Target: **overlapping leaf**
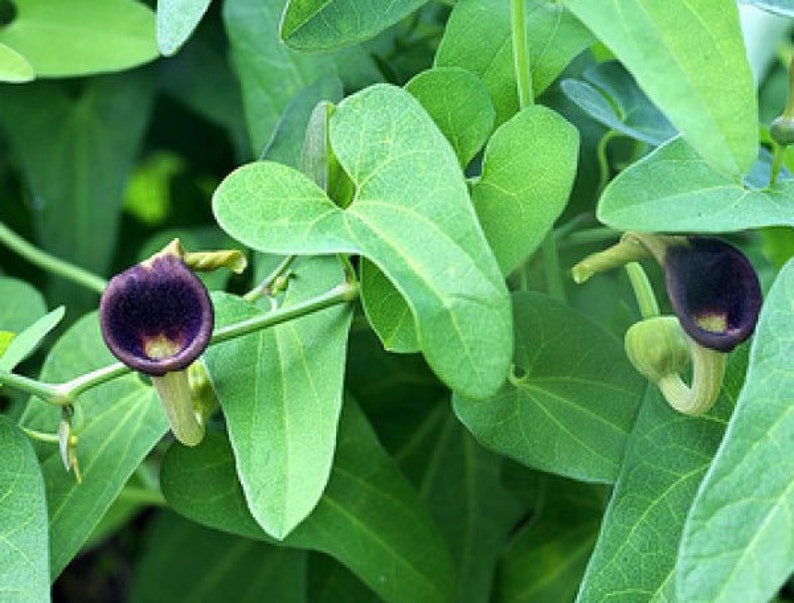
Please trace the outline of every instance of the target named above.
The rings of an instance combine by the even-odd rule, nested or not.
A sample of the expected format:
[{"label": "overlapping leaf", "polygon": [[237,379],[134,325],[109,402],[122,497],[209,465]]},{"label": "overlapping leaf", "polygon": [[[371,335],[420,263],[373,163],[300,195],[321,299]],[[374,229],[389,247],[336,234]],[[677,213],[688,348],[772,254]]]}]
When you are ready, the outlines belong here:
[{"label": "overlapping leaf", "polygon": [[602,523],[601,532],[579,592],[578,602],[601,601],[616,592],[628,593],[635,600],[656,601],[693,600],[677,598],[675,588],[677,553],[686,515],[709,463],[719,443],[743,379],[747,355],[739,349],[730,361],[725,385],[716,406],[706,416],[698,418],[685,416],[671,409],[655,386],[649,385],[643,404],[628,443],[623,467]]},{"label": "overlapping leaf", "polygon": [[597,3],[590,0],[565,0],[561,3],[571,10],[616,56],[634,76],[641,87],[703,158],[721,172],[737,180],[752,166],[757,154],[757,104],[754,84],[746,56],[735,0],[711,0],[695,3],[684,0],[671,0],[661,3],[654,0],[609,0]]},{"label": "overlapping leaf", "polygon": [[223,181],[214,194],[214,211],[219,224],[234,237],[257,250],[276,253],[362,253],[390,278],[412,310],[420,346],[430,365],[448,385],[476,398],[489,395],[502,384],[508,368],[512,338],[509,300],[501,274],[475,217],[454,152],[421,107],[408,93],[388,85],[376,85],[345,99],[330,119],[330,142],[339,161],[358,189],[351,205],[342,211],[308,177],[278,164],[262,162],[241,167]]},{"label": "overlapping leaf", "polygon": [[32,602],[49,600],[49,559],[47,525],[47,513],[42,475],[34,450],[24,433],[7,417],[0,415],[0,458],[4,459],[0,467],[0,599],[7,601],[28,601]]},{"label": "overlapping leaf", "polygon": [[[315,511],[284,541],[285,545],[325,552],[346,565],[383,599],[392,602],[413,601],[442,602],[451,600],[454,576],[449,554],[420,499],[380,446],[362,413],[351,403],[346,403],[340,424],[339,440],[331,479]],[[255,539],[267,538],[247,509],[242,489],[236,478],[233,454],[227,441],[221,435],[209,434],[204,442],[194,449],[172,446],[165,457],[162,472],[163,491],[172,507],[180,513],[205,525]]]},{"label": "overlapping leaf", "polygon": [[[82,476],[82,483],[78,483],[73,474],[66,472],[57,446],[51,445],[40,459],[45,482],[50,531],[50,574],[55,578],[79,550],[138,465],[167,430],[167,422],[155,392],[135,375],[129,375],[85,392],[78,401],[76,432],[79,438],[77,454]],[[61,382],[114,361],[101,339],[96,315],[91,313],[76,323],[53,347],[42,370],[41,379],[50,382]],[[62,411],[35,398],[30,401],[21,422],[26,426],[51,433],[56,431]]]},{"label": "overlapping leaf", "polygon": [[770,599],[794,570],[794,544],[792,540],[791,519],[794,509],[794,464],[789,445],[794,437],[794,422],[791,411],[794,398],[794,377],[791,366],[794,343],[791,326],[794,315],[791,301],[794,297],[794,262],[790,261],[781,271],[764,304],[751,350],[747,378],[723,442],[695,499],[688,517],[681,546],[678,590],[681,600],[759,601]]},{"label": "overlapping leaf", "polygon": [[[509,3],[502,0],[458,0],[448,21],[435,60],[437,67],[459,67],[471,71],[482,79],[489,87],[496,112],[498,125],[510,118],[518,109],[517,87],[514,72]],[[571,60],[593,42],[592,35],[560,3],[543,0],[529,0],[526,8],[530,65],[534,94],[540,94],[558,76]]]},{"label": "overlapping leaf", "polygon": [[562,475],[589,481],[613,482],[619,474],[625,446],[634,421],[643,389],[643,381],[626,359],[621,343],[582,315],[561,303],[539,294],[526,292],[513,294],[516,345],[511,379],[492,398],[472,400],[457,395],[453,402],[458,417],[484,445],[525,465]]},{"label": "overlapping leaf", "polygon": [[66,309],[62,306],[45,315],[15,336],[0,354],[0,371],[10,371],[36,349],[43,339],[60,321],[64,315]]},{"label": "overlapping leaf", "polygon": [[35,78],[35,71],[28,61],[20,54],[13,49],[4,44],[0,43],[0,81],[12,83],[22,83],[30,81]]},{"label": "overlapping leaf", "polygon": [[16,13],[12,22],[0,29],[0,43],[9,47],[24,57],[38,76],[59,77],[123,70],[150,61],[157,56],[154,34],[154,14],[145,4],[123,0],[72,0],[67,4],[57,0],[13,0]]},{"label": "overlapping leaf", "polygon": [[170,56],[176,53],[189,37],[198,24],[210,5],[211,0],[158,0],[156,16],[156,36],[158,49],[163,55]]},{"label": "overlapping leaf", "polygon": [[306,50],[318,50],[335,48],[352,44],[369,39],[400,20],[428,1],[426,0],[394,0],[385,4],[377,0],[289,0],[285,9],[280,30],[281,38],[291,47]]},{"label": "overlapping leaf", "polygon": [[481,178],[474,185],[472,191],[473,202],[484,231],[504,274],[508,274],[530,256],[539,245],[565,207],[573,184],[578,160],[579,138],[577,130],[557,113],[537,104],[527,108],[499,127],[489,141],[486,149]]},{"label": "overlapping leaf", "polygon": [[15,333],[19,333],[47,313],[46,304],[40,292],[31,285],[24,281],[0,275],[0,298],[3,302],[0,306],[0,330]]},{"label": "overlapping leaf", "polygon": [[769,189],[760,190],[738,183],[709,167],[684,140],[677,138],[662,146],[624,171],[609,184],[602,196],[597,210],[599,221],[620,230],[683,232],[727,232],[767,226],[794,226],[794,180],[781,180]]},{"label": "overlapping leaf", "polygon": [[[206,364],[225,416],[240,478],[251,512],[266,532],[281,540],[312,511],[324,490],[331,470],[341,403],[347,336],[353,311],[343,305],[213,347],[206,352]],[[325,291],[340,283],[343,277],[336,257],[309,259],[295,269],[297,274],[283,307]],[[252,304],[230,295],[218,294],[214,298],[219,325],[252,317],[263,312]]]}]

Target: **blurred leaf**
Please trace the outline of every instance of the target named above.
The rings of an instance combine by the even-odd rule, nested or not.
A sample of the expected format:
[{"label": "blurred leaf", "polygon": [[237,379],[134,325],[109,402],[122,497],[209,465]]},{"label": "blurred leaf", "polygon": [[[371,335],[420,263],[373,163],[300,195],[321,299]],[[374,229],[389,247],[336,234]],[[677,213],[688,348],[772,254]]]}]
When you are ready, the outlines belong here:
[{"label": "blurred leaf", "polygon": [[152,226],[160,225],[168,216],[171,206],[171,197],[170,188],[174,177],[184,171],[185,164],[182,158],[175,153],[164,151],[154,151],[138,163],[128,182],[124,196],[124,209],[146,224]]},{"label": "blurred leaf", "polygon": [[15,333],[19,333],[42,317],[47,313],[47,307],[43,297],[33,286],[24,281],[15,279],[10,277],[0,276],[0,321],[0,330]]},{"label": "blurred leaf", "polygon": [[684,140],[677,138],[663,145],[619,174],[606,188],[599,203],[597,214],[600,221],[618,230],[664,231],[671,232],[729,232],[767,226],[794,226],[794,180],[779,180],[771,189],[759,190],[739,184],[710,168]]},{"label": "blurred leaf", "polygon": [[636,139],[653,145],[657,145],[675,136],[676,132],[665,116],[657,109],[637,86],[633,78],[618,62],[610,61],[589,68],[583,73],[584,80],[566,79],[561,82],[561,90],[580,108],[606,127]]},{"label": "blurred leaf", "polygon": [[21,83],[28,82],[35,79],[36,75],[35,71],[27,59],[13,49],[0,42],[0,82]]},{"label": "blurred leaf", "polygon": [[564,209],[573,185],[578,159],[579,139],[577,130],[557,113],[538,104],[525,109],[500,126],[490,139],[486,148],[481,177],[475,183],[472,189],[473,202],[485,234],[504,274],[509,274],[531,255],[540,244]]},{"label": "blurred leaf", "polygon": [[305,587],[307,559],[306,552],[274,547],[268,544],[207,529],[170,512],[164,512],[157,517],[149,528],[149,543],[137,565],[129,599],[130,603],[213,603],[224,600],[236,603],[258,603],[264,601],[276,601],[280,603],[303,603],[308,601]]},{"label": "blurred leaf", "polygon": [[374,592],[366,587],[352,572],[328,555],[317,553],[309,555],[308,600],[312,603],[378,603],[382,601]]},{"label": "blurred leaf", "polygon": [[[167,430],[167,422],[155,392],[135,375],[127,375],[85,392],[78,401],[74,420],[75,432],[79,439],[77,454],[82,476],[82,483],[78,483],[73,474],[65,471],[57,446],[49,445],[40,456],[45,481],[50,527],[50,573],[53,578],[59,575],[90,535],[138,465]],[[53,347],[42,369],[41,379],[48,382],[63,382],[89,371],[109,364],[114,360],[102,341],[96,314],[90,314],[80,320],[62,336]],[[62,414],[59,408],[31,398],[21,422],[27,427],[49,433],[55,433]]]},{"label": "blurred leaf", "polygon": [[241,167],[226,178],[215,192],[213,203],[217,221],[230,235],[257,250],[285,254],[346,252],[363,254],[383,271],[406,299],[414,314],[419,344],[430,365],[449,386],[476,397],[490,394],[505,380],[512,338],[507,291],[495,261],[483,236],[468,197],[465,183],[453,151],[416,100],[399,88],[377,84],[343,100],[333,114],[330,123],[330,142],[340,163],[358,188],[352,204],[342,211],[305,175],[275,163],[260,162]]},{"label": "blurred leaf", "polygon": [[34,323],[17,334],[3,351],[0,351],[0,371],[11,371],[38,347],[44,337],[59,324],[65,313],[65,308],[62,306],[40,318]]},{"label": "blurred leaf", "polygon": [[763,249],[765,254],[774,264],[777,268],[781,268],[790,258],[794,257],[794,228],[790,227],[769,227],[761,230],[759,234],[763,242]]},{"label": "blurred leaf", "polygon": [[688,516],[679,555],[678,591],[682,600],[760,601],[772,598],[794,569],[794,544],[792,540],[791,519],[794,508],[794,464],[789,453],[789,444],[794,438],[794,422],[791,411],[794,394],[794,377],[791,370],[791,359],[794,354],[791,326],[794,315],[794,262],[790,261],[782,270],[765,300],[751,350],[746,381],[724,439],[698,492]]},{"label": "blurred leaf", "polygon": [[360,0],[353,2],[346,0],[288,0],[280,27],[280,37],[288,45],[296,49],[316,51],[335,48],[352,44],[369,39],[396,23],[424,4],[428,0],[394,0],[385,5],[377,0]]},{"label": "blurred leaf", "polygon": [[47,525],[47,512],[42,474],[33,449],[26,435],[7,417],[0,415],[0,456],[3,460],[0,470],[0,597],[5,601],[48,601],[50,588]]},{"label": "blurred leaf", "polygon": [[16,51],[28,61],[39,77],[61,77],[124,70],[152,60],[157,56],[154,34],[154,13],[142,3],[125,0],[71,0],[67,3],[57,0],[13,0],[16,13],[12,22],[0,29],[0,42]]},{"label": "blurred leaf", "polygon": [[[212,347],[206,352],[205,361],[224,414],[235,456],[237,469],[251,513],[269,535],[281,540],[312,511],[326,486],[331,470],[341,404],[347,338],[352,312],[348,305],[310,315]],[[281,307],[285,308],[329,290],[344,279],[336,257],[309,259],[296,266],[296,276]],[[232,296],[219,294],[213,297],[219,326],[262,314],[252,303]]]},{"label": "blurred leaf", "polygon": [[619,474],[625,447],[642,395],[644,381],[627,360],[620,342],[584,316],[557,301],[537,293],[524,292],[513,295],[516,345],[511,378],[492,398],[474,401],[457,394],[453,399],[454,409],[459,418],[483,445],[530,467],[582,480],[612,483]]},{"label": "blurred leaf", "polygon": [[209,7],[211,0],[157,0],[156,23],[156,36],[158,49],[164,56],[170,56],[176,53],[193,32]]},{"label": "blurred leaf", "polygon": [[493,128],[495,115],[488,88],[481,79],[469,71],[456,67],[440,67],[420,72],[405,85],[405,89],[417,98],[450,143],[459,159],[461,167],[465,168],[486,142]]},{"label": "blurred leaf", "polygon": [[[87,80],[77,95],[70,93],[69,87],[61,82],[37,82],[21,87],[4,87],[0,92],[0,120],[32,192],[32,213],[40,245],[49,252],[95,273],[105,274],[112,260],[124,189],[147,124],[153,92],[153,80],[150,72],[138,71],[120,76],[109,76]],[[58,294],[51,299],[62,299]]]},{"label": "blurred leaf", "polygon": [[[496,124],[500,125],[518,111],[517,86],[514,73],[509,3],[502,0],[458,0],[451,14],[435,58],[435,67],[459,67],[473,72],[488,85],[496,112]],[[542,93],[573,59],[593,42],[593,37],[560,3],[543,0],[528,0],[526,8],[529,55],[534,95]]]},{"label": "blurred leaf", "polygon": [[656,386],[648,385],[645,398],[628,443],[625,461],[603,520],[599,537],[579,593],[578,601],[601,601],[617,592],[630,593],[633,600],[654,601],[693,600],[688,598],[677,599],[675,588],[677,554],[686,516],[699,485],[722,436],[744,376],[747,355],[740,349],[731,356],[723,390],[715,407],[704,417],[689,417],[674,411],[663,398]]},{"label": "blurred leaf", "polygon": [[787,17],[794,17],[794,2],[791,0],[738,0],[742,4],[749,4],[768,11],[777,14]]},{"label": "blurred leaf", "polygon": [[501,603],[541,603],[573,600],[597,536],[604,505],[605,491],[592,485],[544,476],[530,523],[517,534],[505,550],[498,569],[495,600]]},{"label": "blurred leaf", "polygon": [[640,86],[685,138],[708,163],[735,180],[750,168],[757,155],[757,103],[754,83],[746,56],[735,0],[715,0],[693,3],[688,0],[608,0],[596,3],[589,0],[562,0],[564,4],[606,45],[632,74]]},{"label": "blurred leaf", "polygon": [[[389,456],[384,452],[363,415],[353,403],[346,402],[341,418],[335,462],[328,486],[314,512],[285,539],[283,545],[322,551],[334,557],[349,568],[385,601],[398,603],[406,601],[438,602],[451,600],[454,581],[454,573],[448,551],[417,494],[400,473]],[[246,508],[242,489],[234,473],[234,458],[228,442],[221,435],[210,434],[197,448],[172,446],[166,454],[161,475],[164,494],[172,507],[182,514],[205,525],[251,538],[267,538]]]}]

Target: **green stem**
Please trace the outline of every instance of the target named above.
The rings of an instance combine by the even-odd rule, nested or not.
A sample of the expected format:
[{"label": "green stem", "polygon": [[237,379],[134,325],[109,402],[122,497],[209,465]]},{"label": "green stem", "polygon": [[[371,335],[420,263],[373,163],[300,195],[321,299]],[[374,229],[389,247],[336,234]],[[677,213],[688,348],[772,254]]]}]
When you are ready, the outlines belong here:
[{"label": "green stem", "polygon": [[297,257],[294,255],[287,255],[276,267],[259,285],[244,295],[244,299],[251,301],[255,301],[261,297],[268,294],[274,283],[277,279],[285,274]]},{"label": "green stem", "polygon": [[59,434],[45,433],[30,429],[22,425],[18,425],[22,430],[30,439],[41,442],[51,444],[60,444],[60,438]]},{"label": "green stem", "polygon": [[[356,299],[359,293],[359,286],[357,282],[345,282],[330,290],[313,298],[291,306],[255,316],[246,320],[221,327],[214,332],[210,344],[217,344],[267,328],[337,305],[350,302]],[[45,383],[14,373],[0,371],[0,383],[29,394],[34,395],[51,404],[65,406],[73,403],[79,394],[132,371],[122,363],[118,362],[79,376],[67,382],[56,384]]]},{"label": "green stem", "polygon": [[607,155],[607,148],[610,141],[621,134],[613,130],[609,130],[600,139],[596,150],[597,160],[599,167],[599,183],[597,191],[598,196],[602,193],[609,181],[610,171],[609,161]]},{"label": "green stem", "polygon": [[519,106],[522,110],[534,103],[530,66],[530,62],[526,31],[525,0],[511,0],[511,16],[512,40],[514,63],[514,70],[517,83],[519,102]]},{"label": "green stem", "polygon": [[107,281],[98,276],[70,263],[60,259],[36,247],[11,230],[4,224],[0,222],[0,242],[31,263],[49,272],[81,285],[99,294],[103,292],[107,285]]},{"label": "green stem", "polygon": [[554,298],[562,301],[566,301],[566,296],[562,279],[557,244],[553,231],[551,231],[546,236],[542,244],[542,254],[545,273],[549,295]]},{"label": "green stem", "polygon": [[774,186],[776,182],[783,165],[787,148],[788,147],[778,144],[774,144],[774,150],[770,176],[769,187]]},{"label": "green stem", "polygon": [[647,275],[641,265],[637,262],[630,262],[625,265],[625,269],[628,275],[631,284],[643,319],[656,317],[660,315],[660,310],[652,287]]}]

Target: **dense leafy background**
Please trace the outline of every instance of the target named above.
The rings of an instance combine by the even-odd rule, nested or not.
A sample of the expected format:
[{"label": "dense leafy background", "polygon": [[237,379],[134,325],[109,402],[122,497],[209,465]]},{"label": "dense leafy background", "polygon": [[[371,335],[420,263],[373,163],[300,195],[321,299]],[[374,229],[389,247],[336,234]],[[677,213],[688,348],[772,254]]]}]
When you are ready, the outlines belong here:
[{"label": "dense leafy background", "polygon": [[[397,0],[387,3],[345,0],[71,0],[14,0],[0,5],[0,240],[15,246],[6,226],[51,255],[105,278],[146,257],[177,235],[189,249],[238,248],[252,265],[244,275],[206,274],[219,327],[302,306],[358,274],[359,299],[212,346],[194,370],[203,403],[213,410],[204,442],[192,449],[174,442],[149,378],[127,373],[80,395],[71,420],[83,482],[65,470],[57,443],[35,440],[26,429],[55,434],[62,410],[3,384],[0,395],[0,599],[11,601],[214,601],[359,602],[756,601],[793,599],[788,582],[794,567],[791,430],[794,273],[794,162],[771,143],[768,125],[786,103],[788,37],[794,4],[781,0],[608,0]],[[640,314],[624,273],[610,271],[577,288],[568,276],[574,262],[611,244],[626,230],[721,234],[749,254],[767,291],[757,333],[732,353],[718,403],[702,418],[679,415],[629,363],[621,338]],[[59,384],[113,362],[99,334],[96,309],[100,279],[87,288],[4,248],[0,255],[0,369]],[[293,253],[299,256],[262,297],[245,295]],[[658,266],[645,264],[664,313],[669,309]],[[528,52],[528,78],[517,77],[516,48]],[[739,11],[756,20],[743,38]],[[527,85],[535,102],[521,104],[518,87]],[[773,156],[783,168],[770,184]],[[745,53],[768,58],[760,69]]]}]

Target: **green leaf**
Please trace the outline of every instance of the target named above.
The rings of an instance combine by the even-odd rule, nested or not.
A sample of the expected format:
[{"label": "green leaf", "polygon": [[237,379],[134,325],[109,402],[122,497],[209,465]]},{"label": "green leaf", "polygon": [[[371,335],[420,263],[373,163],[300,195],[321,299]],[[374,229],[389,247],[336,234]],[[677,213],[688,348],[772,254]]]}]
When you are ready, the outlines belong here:
[{"label": "green leaf", "polygon": [[136,566],[129,601],[133,603],[212,603],[225,600],[237,603],[255,603],[265,601],[276,601],[280,603],[304,603],[306,599],[306,581],[307,557],[305,552],[281,548],[204,528],[170,512],[163,512],[149,526],[148,541]]},{"label": "green leaf", "polygon": [[0,276],[0,321],[0,330],[18,333],[22,331],[47,313],[46,303],[40,292],[27,282],[9,277]]},{"label": "green leaf", "polygon": [[0,43],[0,82],[21,83],[32,81],[36,77],[36,73],[31,64],[21,55],[13,49],[4,44]]},{"label": "green leaf", "polygon": [[476,603],[489,600],[497,558],[502,550],[509,531],[513,528],[521,510],[516,501],[501,483],[502,458],[483,449],[445,406],[440,429],[429,432],[433,440],[429,456],[422,458],[424,469],[419,489],[448,544],[458,568],[458,581],[454,601]]},{"label": "green leaf", "polygon": [[285,46],[278,38],[278,28],[285,0],[263,2],[259,0],[227,0],[223,5],[223,16],[231,47],[232,58],[239,74],[246,117],[254,156],[259,156],[271,138],[284,111],[292,98],[305,87],[320,79],[337,72],[332,58],[326,53],[300,53]]},{"label": "green leaf", "polygon": [[[482,79],[490,90],[497,117],[496,124],[501,124],[518,111],[517,86],[514,73],[509,3],[502,0],[458,0],[447,23],[435,60],[435,67],[458,67],[471,71]],[[536,95],[542,93],[571,61],[576,56],[593,42],[592,36],[560,3],[543,0],[528,0],[526,8],[529,51],[533,89]]]},{"label": "green leaf", "polygon": [[688,516],[680,551],[679,593],[682,600],[758,601],[767,600],[775,594],[794,569],[794,549],[790,521],[794,508],[794,464],[786,446],[794,437],[794,423],[791,412],[794,378],[791,369],[791,360],[794,349],[790,326],[794,317],[791,301],[794,297],[794,262],[789,261],[779,274],[764,303],[751,350],[746,382],[740,394],[733,417],[720,447],[698,492]]},{"label": "green leaf", "polygon": [[[275,538],[282,539],[313,510],[326,486],[331,470],[341,403],[347,338],[352,312],[348,305],[307,316],[210,348],[205,355],[206,365],[225,416],[240,478],[251,512],[265,531]],[[296,266],[296,275],[283,304],[284,308],[328,290],[343,280],[342,272],[336,257],[307,259]],[[214,300],[219,326],[252,317],[262,313],[253,304],[229,295],[215,295]]]},{"label": "green leaf", "polygon": [[209,7],[211,0],[158,0],[156,15],[156,38],[159,51],[166,56],[171,56],[177,52],[181,46],[185,43],[199,23]]},{"label": "green leaf", "polygon": [[[354,404],[346,402],[340,422],[339,437],[332,475],[327,488],[314,512],[285,539],[284,545],[321,551],[334,557],[349,568],[382,598],[389,602],[418,601],[450,601],[452,594],[454,574],[449,554],[419,497],[381,447],[363,415]],[[163,491],[170,505],[180,513],[204,525],[252,538],[267,538],[247,509],[242,489],[235,476],[233,452],[224,437],[209,432],[203,443],[193,449],[173,445],[165,455],[161,476]]]},{"label": "green leaf", "polygon": [[405,87],[423,106],[452,146],[460,161],[460,165],[465,168],[486,142],[493,128],[495,115],[488,88],[481,79],[469,71],[456,67],[440,67],[421,72],[406,83]]},{"label": "green leaf", "polygon": [[308,600],[312,603],[381,603],[381,599],[371,590],[364,585],[358,578],[345,567],[329,556],[315,553],[310,555],[309,562],[308,591]]},{"label": "green leaf", "polygon": [[646,396],[628,443],[624,464],[602,523],[601,532],[580,590],[578,601],[600,601],[625,592],[625,601],[688,601],[693,599],[676,597],[675,588],[676,557],[685,519],[698,487],[723,434],[726,423],[741,385],[747,356],[738,350],[730,359],[723,390],[714,408],[704,417],[689,417],[672,410],[655,386],[648,385]]},{"label": "green leaf", "polygon": [[608,128],[650,144],[657,145],[675,136],[676,132],[667,119],[637,86],[633,78],[618,62],[608,61],[589,68],[583,74],[584,80],[566,79],[561,82],[561,88],[566,95],[585,112]]},{"label": "green leaf", "polygon": [[48,554],[47,513],[42,475],[34,450],[24,433],[7,417],[0,415],[0,458],[4,459],[0,467],[0,597],[5,601],[48,601],[50,588]]},{"label": "green leaf", "polygon": [[376,265],[362,257],[360,265],[361,297],[367,319],[386,350],[397,353],[412,353],[419,352],[421,348],[417,336],[413,315],[410,308],[399,291]]},{"label": "green leaf", "polygon": [[590,485],[544,476],[531,522],[515,535],[505,550],[499,566],[496,582],[497,601],[508,603],[543,603],[553,601],[572,601],[575,597],[577,589],[596,539],[604,505],[604,494],[601,489]]},{"label": "green leaf", "polygon": [[0,352],[0,371],[10,371],[36,349],[43,339],[62,319],[66,309],[62,306],[42,317],[14,337],[4,351]]},{"label": "green leaf", "polygon": [[330,141],[338,160],[357,187],[354,201],[342,211],[307,176],[278,164],[260,162],[241,167],[226,178],[216,190],[213,201],[217,221],[229,234],[257,250],[281,254],[360,253],[378,266],[402,294],[414,314],[418,340],[428,363],[449,386],[475,398],[492,394],[504,380],[509,362],[512,337],[508,295],[501,275],[471,207],[464,180],[452,149],[415,99],[399,88],[378,84],[345,99],[330,118]]},{"label": "green leaf", "polygon": [[0,42],[16,51],[28,61],[39,77],[62,77],[124,70],[152,60],[157,56],[154,34],[154,13],[142,3],[125,0],[70,0],[68,4],[58,0],[14,0],[16,14],[10,25],[0,28]]},{"label": "green leaf", "polygon": [[375,0],[358,0],[354,2],[347,0],[289,0],[285,9],[280,30],[280,38],[291,47],[303,50],[321,50],[335,48],[352,44],[369,39],[396,23],[427,2],[427,0],[394,0],[386,4]]},{"label": "green leaf", "polygon": [[[80,549],[138,465],[167,430],[167,422],[155,392],[135,375],[127,375],[85,392],[76,405],[75,432],[78,437],[77,455],[82,475],[82,483],[77,482],[74,475],[66,472],[57,446],[48,446],[40,457],[46,488],[50,527],[50,575],[56,577]],[[102,341],[96,314],[89,314],[74,324],[53,347],[42,369],[41,379],[48,382],[63,382],[89,371],[109,364],[114,360]],[[60,409],[31,397],[21,423],[30,428],[51,433],[56,431],[61,415]]]},{"label": "green leaf", "polygon": [[754,83],[745,52],[735,0],[711,0],[695,3],[684,0],[608,0],[596,3],[589,0],[562,0],[564,4],[607,46],[634,76],[641,87],[703,158],[720,172],[737,179],[750,168],[757,155],[757,103]]},{"label": "green leaf", "polygon": [[579,138],[576,128],[555,112],[539,105],[527,108],[499,127],[490,140],[486,149],[481,178],[473,185],[472,194],[474,205],[486,236],[504,274],[508,274],[525,261],[540,244],[565,207],[573,185],[578,160]]},{"label": "green leaf", "polygon": [[739,184],[717,172],[706,164],[684,140],[676,138],[660,147],[618,175],[606,188],[599,202],[597,216],[600,221],[619,230],[683,232],[730,232],[766,226],[794,225],[794,180],[780,180],[771,189],[759,190]]},{"label": "green leaf", "polygon": [[508,382],[493,397],[482,400],[469,400],[459,394],[452,399],[456,414],[481,443],[487,447],[530,467],[586,481],[613,482],[618,476],[628,435],[632,427],[643,390],[643,381],[626,358],[621,343],[582,315],[557,301],[536,293],[524,292],[513,295],[516,346],[512,374]]},{"label": "green leaf", "polygon": [[36,217],[35,225],[40,245],[52,254],[99,274],[106,273],[113,257],[124,189],[147,124],[154,83],[152,73],[137,71],[123,76],[109,76],[87,80],[76,96],[72,87],[60,82],[37,82],[21,87],[4,87],[0,92],[0,121],[32,191]]}]

